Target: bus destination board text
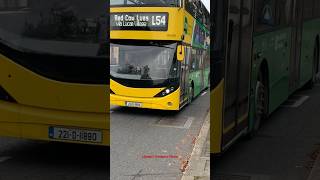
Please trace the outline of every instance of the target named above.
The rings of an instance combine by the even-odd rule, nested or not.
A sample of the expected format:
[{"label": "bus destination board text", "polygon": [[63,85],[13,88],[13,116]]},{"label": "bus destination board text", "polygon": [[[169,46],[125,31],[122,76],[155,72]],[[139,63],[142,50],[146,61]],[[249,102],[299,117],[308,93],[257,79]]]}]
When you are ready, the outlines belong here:
[{"label": "bus destination board text", "polygon": [[168,13],[111,13],[110,20],[110,21],[111,30],[134,30],[153,31],[167,31],[168,27]]}]

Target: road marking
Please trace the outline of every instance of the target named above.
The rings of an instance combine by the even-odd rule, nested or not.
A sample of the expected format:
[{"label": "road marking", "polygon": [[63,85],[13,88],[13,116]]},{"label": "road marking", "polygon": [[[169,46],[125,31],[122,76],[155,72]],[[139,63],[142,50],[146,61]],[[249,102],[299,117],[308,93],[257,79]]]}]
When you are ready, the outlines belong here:
[{"label": "road marking", "polygon": [[193,117],[189,117],[185,124],[184,125],[184,129],[189,129],[191,126],[194,118]]},{"label": "road marking", "polygon": [[178,173],[167,173],[169,172],[163,173],[143,173],[142,174],[143,170],[142,168],[138,173],[134,174],[126,175],[122,175],[128,177],[128,176],[133,178],[129,179],[131,180],[135,180],[150,179],[150,178],[155,179],[163,179],[165,178],[167,180],[174,180],[178,179],[175,177],[181,175]]},{"label": "road marking", "polygon": [[207,91],[206,91],[202,93],[201,96],[203,96],[207,94]]},{"label": "road marking", "polygon": [[2,163],[10,159],[12,159],[12,157],[8,156],[4,156],[0,157],[0,163]]},{"label": "road marking", "polygon": [[297,95],[296,96],[292,96],[294,97],[289,99],[280,107],[296,108],[300,106],[308,99],[309,99],[309,96]]},{"label": "road marking", "polygon": [[168,119],[164,118],[152,123],[151,122],[151,126],[163,127],[170,128],[184,129],[188,129],[190,128],[192,124],[194,119],[196,119],[193,117],[187,117],[187,118],[185,122],[177,122],[182,120],[184,121],[184,119],[180,119],[172,118]]}]

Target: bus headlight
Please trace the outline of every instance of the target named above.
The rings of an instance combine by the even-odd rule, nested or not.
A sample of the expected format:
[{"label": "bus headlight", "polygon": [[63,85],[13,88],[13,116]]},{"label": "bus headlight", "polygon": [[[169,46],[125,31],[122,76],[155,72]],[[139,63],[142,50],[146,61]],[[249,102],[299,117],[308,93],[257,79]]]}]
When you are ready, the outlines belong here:
[{"label": "bus headlight", "polygon": [[163,97],[168,95],[172,93],[176,90],[177,90],[177,87],[172,86],[172,87],[167,88],[162,91],[155,96],[153,97]]}]

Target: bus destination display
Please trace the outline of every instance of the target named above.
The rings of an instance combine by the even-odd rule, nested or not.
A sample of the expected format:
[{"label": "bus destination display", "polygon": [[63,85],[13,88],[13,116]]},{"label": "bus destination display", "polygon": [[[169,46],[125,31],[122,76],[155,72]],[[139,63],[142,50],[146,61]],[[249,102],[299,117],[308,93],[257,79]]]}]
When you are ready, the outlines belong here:
[{"label": "bus destination display", "polygon": [[110,20],[110,24],[111,30],[134,30],[153,31],[167,31],[168,29],[168,13],[111,13]]}]

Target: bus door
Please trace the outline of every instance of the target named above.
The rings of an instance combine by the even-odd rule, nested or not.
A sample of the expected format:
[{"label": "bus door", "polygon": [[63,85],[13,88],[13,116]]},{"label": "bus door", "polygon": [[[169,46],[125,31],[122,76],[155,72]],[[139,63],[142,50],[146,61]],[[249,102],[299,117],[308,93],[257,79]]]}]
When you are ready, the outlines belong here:
[{"label": "bus door", "polygon": [[292,92],[298,88],[299,87],[300,73],[300,61],[301,53],[302,35],[303,7],[303,1],[301,0],[292,0],[292,16],[291,20],[292,30],[292,38],[291,51],[290,66],[289,64],[290,70],[290,71],[289,91]]},{"label": "bus door", "polygon": [[191,54],[190,49],[191,51],[190,47],[184,47],[185,49],[185,56],[184,61],[181,62],[181,66],[180,71],[181,69],[180,78],[180,87],[181,91],[180,96],[180,105],[182,105],[186,102],[188,95],[188,87],[189,83],[188,79],[189,75],[188,73],[189,71],[188,67],[189,68],[188,64],[189,64],[191,56],[189,55]]},{"label": "bus door", "polygon": [[230,0],[229,6],[228,29],[228,36],[227,59],[226,65],[225,110],[223,128],[223,147],[227,146],[239,133],[245,130],[248,125],[249,96],[251,63],[252,39],[253,24],[252,17],[253,0]]},{"label": "bus door", "polygon": [[209,56],[212,58],[209,59],[210,65],[210,91],[211,89],[210,98],[211,128],[210,132],[211,144],[211,153],[220,153],[222,149],[222,137],[224,105],[224,100],[225,92],[224,94],[225,78],[225,67],[227,44],[227,36],[228,5],[228,1],[214,0],[211,5],[212,9],[210,18],[211,22],[210,26],[211,32],[210,54]]}]

